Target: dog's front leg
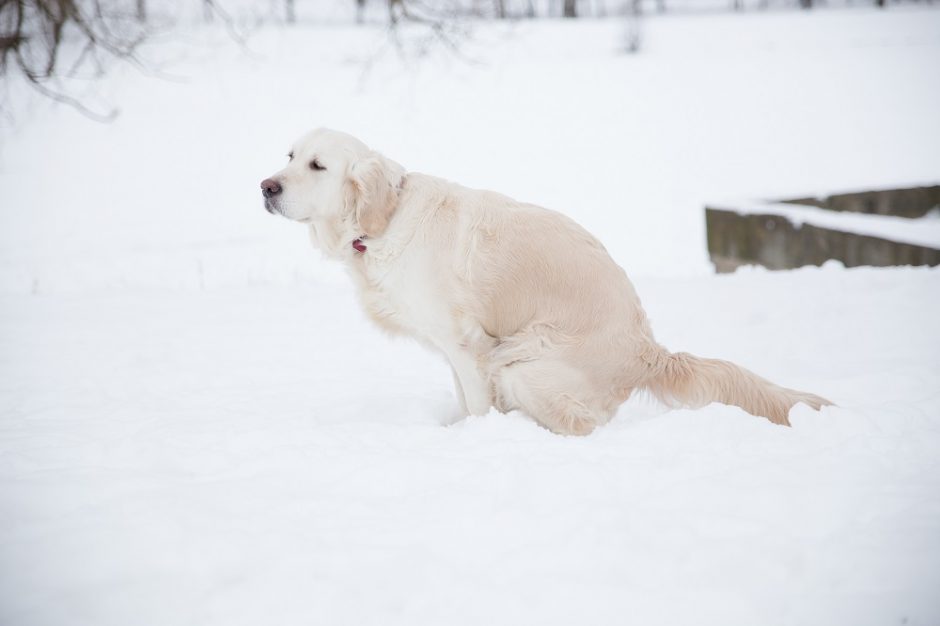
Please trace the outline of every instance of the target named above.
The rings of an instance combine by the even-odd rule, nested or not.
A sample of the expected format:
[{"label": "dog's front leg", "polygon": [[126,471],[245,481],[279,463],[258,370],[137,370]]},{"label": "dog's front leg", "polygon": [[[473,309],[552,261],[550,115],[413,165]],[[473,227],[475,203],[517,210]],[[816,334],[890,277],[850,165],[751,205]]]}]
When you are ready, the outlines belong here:
[{"label": "dog's front leg", "polygon": [[479,367],[477,358],[465,349],[455,349],[448,351],[447,355],[454,373],[455,391],[462,408],[467,415],[485,415],[493,404],[493,399],[489,383],[482,374]]},{"label": "dog's front leg", "polygon": [[461,410],[461,414],[464,418],[470,414],[467,405],[462,385],[455,369],[451,366],[455,393]]}]

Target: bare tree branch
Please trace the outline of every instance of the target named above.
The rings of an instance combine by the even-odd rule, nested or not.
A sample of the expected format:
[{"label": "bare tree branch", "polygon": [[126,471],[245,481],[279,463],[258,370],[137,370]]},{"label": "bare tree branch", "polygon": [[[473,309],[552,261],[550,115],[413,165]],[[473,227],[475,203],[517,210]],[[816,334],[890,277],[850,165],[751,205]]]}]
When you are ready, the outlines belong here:
[{"label": "bare tree branch", "polygon": [[92,110],[62,88],[60,79],[76,76],[81,69],[90,67],[96,77],[104,72],[106,59],[119,60],[141,67],[135,52],[148,33],[138,19],[144,5],[143,0],[137,0],[136,14],[101,0],[1,0],[0,5],[0,75],[17,69],[30,86],[43,95],[72,107],[87,116],[100,121],[110,120],[117,114],[114,110],[103,113]]}]

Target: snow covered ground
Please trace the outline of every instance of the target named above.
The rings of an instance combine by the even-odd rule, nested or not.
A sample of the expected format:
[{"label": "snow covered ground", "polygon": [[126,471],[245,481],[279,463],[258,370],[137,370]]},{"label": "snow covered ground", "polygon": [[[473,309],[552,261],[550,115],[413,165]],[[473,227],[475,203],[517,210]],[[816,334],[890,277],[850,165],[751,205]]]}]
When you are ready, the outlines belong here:
[{"label": "snow covered ground", "polygon": [[[421,61],[374,55],[382,40],[376,30],[337,27],[267,28],[242,51],[211,30],[152,46],[179,82],[116,72],[100,88],[123,109],[117,122],[103,127],[10,86],[16,121],[0,132],[0,624],[717,624],[936,624],[940,617],[940,270],[818,268],[712,276],[704,246],[703,203],[719,197],[794,197],[808,191],[930,182],[940,176],[940,80],[940,10],[663,17],[646,21],[642,55],[619,54],[623,28],[618,22],[532,23],[506,28],[478,25],[464,49],[472,64],[435,52]],[[643,397],[630,400],[611,423],[583,440],[554,436],[519,414],[457,420],[447,365],[409,342],[386,339],[364,320],[342,275],[311,252],[302,229],[261,210],[257,182],[280,166],[293,136],[316,124],[351,131],[412,169],[427,171],[564,210],[597,234],[634,279],[660,340],[670,348],[732,359],[778,382],[824,395],[839,404],[818,414],[798,406],[788,430],[719,404],[696,411],[667,411]]]}]

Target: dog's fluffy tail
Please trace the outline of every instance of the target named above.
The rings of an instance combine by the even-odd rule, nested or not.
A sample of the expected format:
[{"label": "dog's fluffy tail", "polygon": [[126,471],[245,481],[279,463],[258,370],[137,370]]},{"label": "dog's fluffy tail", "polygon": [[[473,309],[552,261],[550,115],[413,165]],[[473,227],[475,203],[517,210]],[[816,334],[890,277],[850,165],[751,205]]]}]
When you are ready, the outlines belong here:
[{"label": "dog's fluffy tail", "polygon": [[819,396],[778,386],[737,365],[727,361],[699,357],[686,353],[671,353],[660,347],[648,360],[652,370],[652,377],[646,381],[646,386],[658,399],[671,406],[677,405],[696,408],[715,402],[737,406],[754,415],[765,417],[775,424],[789,425],[788,412],[796,404],[802,402],[817,410],[821,407],[832,403]]}]

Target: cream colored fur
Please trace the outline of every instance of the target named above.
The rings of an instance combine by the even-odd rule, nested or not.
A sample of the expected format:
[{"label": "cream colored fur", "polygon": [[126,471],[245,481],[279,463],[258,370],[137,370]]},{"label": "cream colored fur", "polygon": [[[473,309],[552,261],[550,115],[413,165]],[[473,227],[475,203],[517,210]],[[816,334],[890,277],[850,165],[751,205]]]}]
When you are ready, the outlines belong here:
[{"label": "cream colored fur", "polygon": [[[444,355],[452,367],[457,397],[466,414],[485,414],[492,406],[502,411],[521,410],[556,433],[584,435],[606,422],[634,391],[645,388],[670,405],[699,407],[715,401],[732,404],[779,424],[788,424],[788,410],[799,401],[816,408],[829,403],[818,396],[779,387],[732,363],[668,351],[656,342],[631,281],[595,238],[566,216],[489,191],[469,189],[436,177],[410,172],[346,134],[319,128],[295,143],[292,162],[272,177],[284,190],[269,202],[268,209],[309,225],[313,243],[328,256],[344,263],[357,284],[364,308],[383,329],[411,336]],[[356,251],[351,242],[364,237],[366,252]],[[313,159],[327,169],[318,172],[309,166]]]}]

